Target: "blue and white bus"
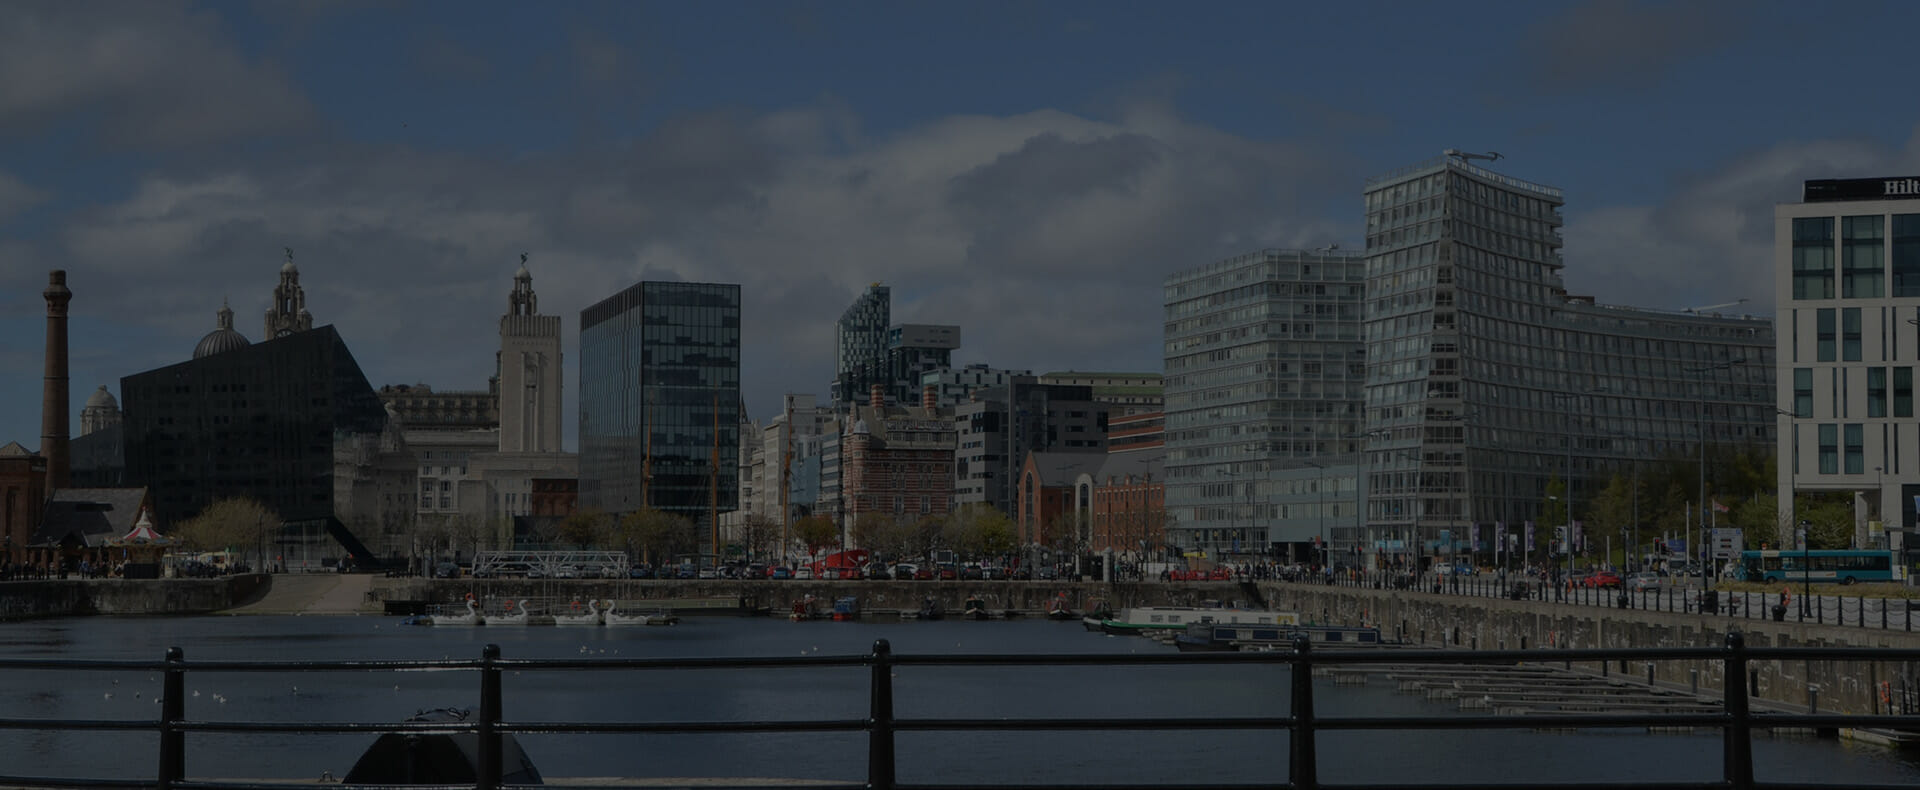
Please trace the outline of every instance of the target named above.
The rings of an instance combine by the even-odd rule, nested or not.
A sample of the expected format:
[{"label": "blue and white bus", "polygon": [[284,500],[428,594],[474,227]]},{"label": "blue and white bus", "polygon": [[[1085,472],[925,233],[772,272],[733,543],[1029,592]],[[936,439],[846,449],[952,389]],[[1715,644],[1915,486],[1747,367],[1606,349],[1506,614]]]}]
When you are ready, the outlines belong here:
[{"label": "blue and white bus", "polygon": [[1741,552],[1742,575],[1750,582],[1779,582],[1784,581],[1852,584],[1858,582],[1905,582],[1906,570],[1892,551],[1884,550],[1766,550]]}]

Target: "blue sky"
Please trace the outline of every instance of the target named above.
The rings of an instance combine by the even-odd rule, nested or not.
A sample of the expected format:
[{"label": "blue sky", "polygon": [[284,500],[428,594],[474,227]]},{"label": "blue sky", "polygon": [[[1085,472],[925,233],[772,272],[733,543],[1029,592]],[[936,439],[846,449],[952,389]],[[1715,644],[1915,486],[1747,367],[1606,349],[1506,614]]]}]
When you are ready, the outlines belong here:
[{"label": "blue sky", "polygon": [[529,252],[542,312],[565,316],[569,392],[574,392],[578,310],[643,278],[740,282],[747,305],[744,382],[750,416],[766,418],[783,392],[823,392],[832,374],[832,322],[870,281],[893,285],[895,321],[962,324],[960,361],[1031,370],[1160,368],[1159,285],[1169,273],[1263,247],[1359,246],[1363,179],[1455,149],[1502,152],[1496,170],[1566,190],[1568,286],[1609,303],[1675,308],[1748,299],[1751,312],[1771,313],[1771,205],[1796,200],[1804,178],[1920,174],[1919,107],[1901,92],[1920,6],[1904,3],[1211,3],[1045,2],[295,3],[27,2],[0,6],[0,371],[0,439],[37,447],[46,270],[67,268],[73,291],[72,408],[119,377],[184,360],[228,298],[242,333],[256,341],[285,246],[294,248],[315,322],[339,327],[372,383],[484,388],[517,256]]}]

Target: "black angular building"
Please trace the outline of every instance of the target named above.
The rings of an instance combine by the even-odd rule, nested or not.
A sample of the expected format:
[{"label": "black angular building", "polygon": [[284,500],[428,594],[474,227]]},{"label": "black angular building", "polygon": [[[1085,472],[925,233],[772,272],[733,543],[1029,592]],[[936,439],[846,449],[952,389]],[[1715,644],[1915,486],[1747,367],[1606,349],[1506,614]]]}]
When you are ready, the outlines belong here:
[{"label": "black angular building", "polygon": [[191,518],[217,499],[245,495],[263,502],[286,522],[274,548],[291,565],[296,557],[320,560],[346,556],[365,568],[378,562],[346,525],[336,491],[352,491],[351,480],[335,480],[370,443],[377,445],[387,425],[387,412],[333,326],[295,332],[252,345],[231,328],[231,312],[223,308],[221,326],[202,340],[192,360],[122,378],[127,485],[150,488],[156,519],[167,525]]}]

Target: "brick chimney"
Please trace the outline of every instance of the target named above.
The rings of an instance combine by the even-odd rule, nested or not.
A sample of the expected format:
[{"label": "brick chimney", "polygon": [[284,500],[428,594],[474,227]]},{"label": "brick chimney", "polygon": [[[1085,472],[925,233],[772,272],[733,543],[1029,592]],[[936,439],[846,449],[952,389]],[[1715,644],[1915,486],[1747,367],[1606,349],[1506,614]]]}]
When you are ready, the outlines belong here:
[{"label": "brick chimney", "polygon": [[46,492],[50,496],[56,489],[67,488],[70,482],[68,344],[68,308],[72,295],[66,284],[66,271],[50,270],[49,285],[43,294],[47,304],[47,321],[43,392],[43,426],[40,453],[47,463]]},{"label": "brick chimney", "polygon": [[938,398],[935,386],[923,386],[922,406],[931,413],[937,411],[938,407]]},{"label": "brick chimney", "polygon": [[885,401],[882,384],[874,384],[870,386],[870,406],[877,409],[884,407]]}]

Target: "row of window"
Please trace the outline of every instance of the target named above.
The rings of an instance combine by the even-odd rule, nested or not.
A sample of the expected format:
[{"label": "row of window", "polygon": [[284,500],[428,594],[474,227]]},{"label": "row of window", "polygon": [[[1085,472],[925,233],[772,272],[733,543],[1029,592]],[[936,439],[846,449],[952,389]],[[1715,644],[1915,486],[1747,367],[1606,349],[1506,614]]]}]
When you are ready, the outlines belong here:
[{"label": "row of window", "polygon": [[[1792,224],[1792,248],[1791,257],[1793,298],[1799,300],[1835,298],[1835,261],[1838,248],[1839,298],[1871,298],[1920,296],[1920,214],[1793,218]],[[1835,220],[1839,219],[1840,233],[1836,246]],[[1891,246],[1885,229],[1891,220]]]}]

